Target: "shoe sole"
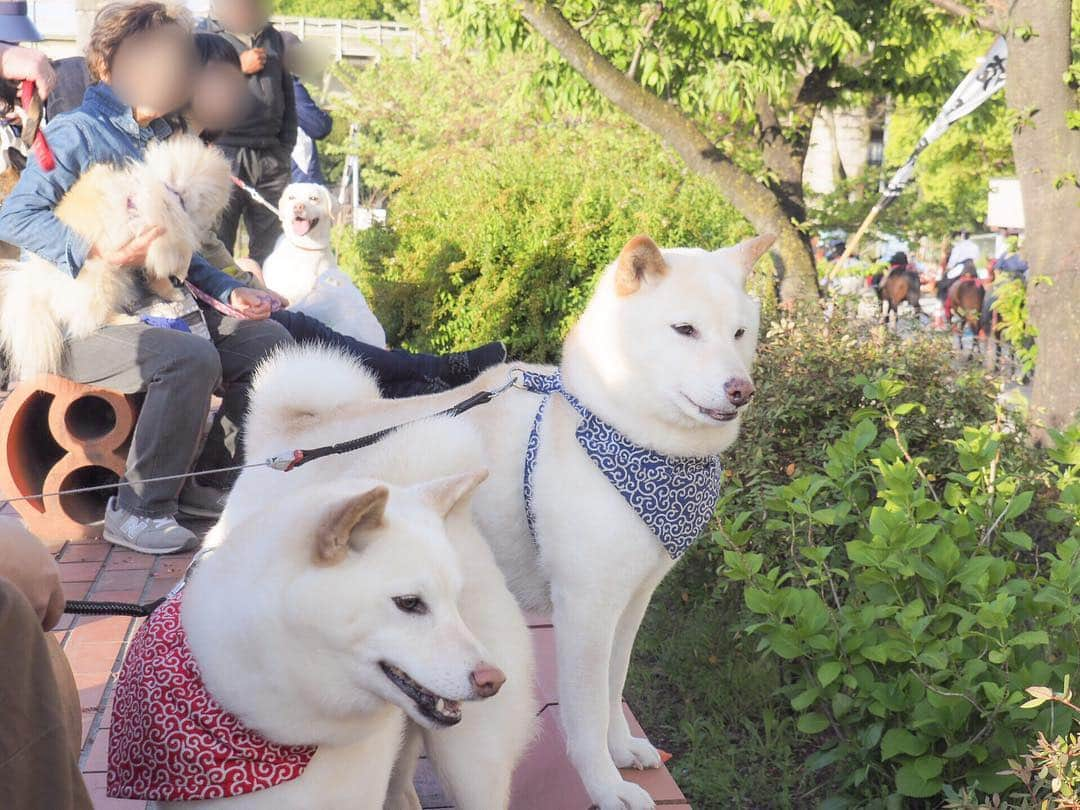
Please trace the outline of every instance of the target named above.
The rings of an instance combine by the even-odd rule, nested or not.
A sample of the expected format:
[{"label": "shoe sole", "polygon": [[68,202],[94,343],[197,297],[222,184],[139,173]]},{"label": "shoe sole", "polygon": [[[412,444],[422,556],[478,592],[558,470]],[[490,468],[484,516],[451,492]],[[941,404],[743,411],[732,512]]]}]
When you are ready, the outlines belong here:
[{"label": "shoe sole", "polygon": [[103,530],[103,537],[109,543],[142,553],[153,555],[165,555],[180,552],[188,549],[190,541],[174,548],[160,549],[155,549],[142,547],[128,540],[122,536],[113,535],[108,528]]}]

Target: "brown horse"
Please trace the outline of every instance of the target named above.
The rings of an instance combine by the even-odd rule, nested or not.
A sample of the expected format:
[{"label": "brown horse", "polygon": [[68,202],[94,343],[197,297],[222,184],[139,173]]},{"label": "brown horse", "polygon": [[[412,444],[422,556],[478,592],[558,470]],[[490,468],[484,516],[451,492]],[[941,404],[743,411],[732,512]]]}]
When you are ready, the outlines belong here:
[{"label": "brown horse", "polygon": [[962,276],[949,288],[947,308],[950,312],[950,317],[958,332],[962,325],[968,327],[978,338],[986,292],[983,286],[979,283],[978,279],[967,276]]},{"label": "brown horse", "polygon": [[920,288],[917,276],[905,267],[899,266],[892,268],[879,286],[878,291],[879,299],[887,306],[882,323],[887,325],[891,314],[894,318],[894,325],[898,323],[899,314],[898,309],[900,304],[906,301],[913,307],[916,312],[921,314],[920,297]]}]

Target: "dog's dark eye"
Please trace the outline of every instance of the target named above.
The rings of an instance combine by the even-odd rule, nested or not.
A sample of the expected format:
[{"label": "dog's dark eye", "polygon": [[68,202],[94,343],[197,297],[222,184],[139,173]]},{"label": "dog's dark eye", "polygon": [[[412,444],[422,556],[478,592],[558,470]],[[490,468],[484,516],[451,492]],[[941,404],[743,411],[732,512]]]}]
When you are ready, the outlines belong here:
[{"label": "dog's dark eye", "polygon": [[679,324],[672,324],[671,328],[679,334],[688,337],[695,337],[699,334],[693,324],[681,323]]},{"label": "dog's dark eye", "polygon": [[734,336],[735,339],[740,339],[744,336],[746,332],[745,328],[740,328],[735,331]]},{"label": "dog's dark eye", "polygon": [[419,596],[413,595],[393,597],[394,604],[401,610],[406,613],[421,615],[428,613],[428,608],[424,602]]}]

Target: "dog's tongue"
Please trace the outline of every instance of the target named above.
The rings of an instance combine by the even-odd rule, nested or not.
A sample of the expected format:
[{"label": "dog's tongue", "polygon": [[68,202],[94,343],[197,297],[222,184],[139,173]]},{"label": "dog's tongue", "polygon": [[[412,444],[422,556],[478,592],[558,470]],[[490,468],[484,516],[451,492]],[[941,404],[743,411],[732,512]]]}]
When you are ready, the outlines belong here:
[{"label": "dog's tongue", "polygon": [[296,235],[303,236],[309,232],[311,228],[311,221],[303,218],[295,218],[292,222],[292,227]]}]

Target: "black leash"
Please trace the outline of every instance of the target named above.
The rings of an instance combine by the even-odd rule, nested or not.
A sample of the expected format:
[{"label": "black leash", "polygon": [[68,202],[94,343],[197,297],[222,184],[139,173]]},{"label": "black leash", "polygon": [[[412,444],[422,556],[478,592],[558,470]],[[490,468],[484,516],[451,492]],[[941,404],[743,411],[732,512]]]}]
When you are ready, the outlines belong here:
[{"label": "black leash", "polygon": [[67,600],[64,613],[76,615],[111,615],[137,617],[149,616],[157,607],[165,601],[165,596],[152,602],[142,605],[135,603],[129,603],[109,601],[100,602],[81,600]]},{"label": "black leash", "polygon": [[347,453],[372,445],[389,435],[403,428],[421,421],[444,416],[456,417],[478,406],[488,403],[509,388],[518,384],[517,370],[511,372],[508,382],[496,390],[482,390],[447,409],[393,426],[350,440],[316,448],[294,450],[291,454],[274,457],[267,462],[272,468],[287,472],[315,460],[329,456]]},{"label": "black leash", "polygon": [[[506,383],[495,390],[481,390],[447,409],[374,432],[351,440],[317,448],[293,451],[291,455],[278,456],[260,464],[243,465],[247,467],[266,466],[287,472],[314,460],[357,450],[374,444],[389,435],[405,427],[428,419],[446,416],[456,417],[474,408],[489,402],[511,387],[519,385],[520,371],[512,370]],[[166,599],[164,597],[144,605],[134,603],[70,600],[66,602],[65,613],[77,615],[113,615],[137,617],[149,616]],[[107,485],[103,487],[88,487],[78,491],[111,487],[116,485]]]}]

